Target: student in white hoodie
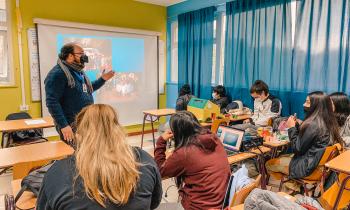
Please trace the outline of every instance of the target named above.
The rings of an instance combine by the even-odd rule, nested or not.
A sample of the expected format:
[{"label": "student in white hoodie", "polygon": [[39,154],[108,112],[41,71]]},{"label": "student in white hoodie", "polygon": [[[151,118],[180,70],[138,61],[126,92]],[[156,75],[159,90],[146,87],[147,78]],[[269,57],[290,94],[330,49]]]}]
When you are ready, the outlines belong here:
[{"label": "student in white hoodie", "polygon": [[233,127],[245,130],[249,128],[252,129],[256,129],[259,127],[263,127],[268,125],[268,121],[272,118],[280,117],[282,107],[281,103],[279,99],[269,94],[269,90],[268,85],[264,82],[260,80],[256,80],[251,87],[250,92],[251,95],[254,99],[254,112],[250,119],[244,120],[242,125],[236,125]]},{"label": "student in white hoodie", "polygon": [[250,123],[257,126],[266,126],[268,125],[268,121],[272,118],[279,117],[281,113],[282,106],[280,100],[277,98],[269,94],[269,90],[268,85],[264,82],[260,80],[256,80],[252,86],[251,85],[250,93],[251,95],[254,99],[254,112],[253,116],[249,119],[244,122],[246,123]]}]

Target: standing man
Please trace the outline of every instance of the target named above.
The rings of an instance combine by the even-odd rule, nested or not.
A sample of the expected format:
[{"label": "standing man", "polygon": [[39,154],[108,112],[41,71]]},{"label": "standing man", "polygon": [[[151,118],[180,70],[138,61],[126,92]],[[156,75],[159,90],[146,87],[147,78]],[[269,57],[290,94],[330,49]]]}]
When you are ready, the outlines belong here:
[{"label": "standing man", "polygon": [[92,93],[102,87],[106,81],[112,78],[116,74],[112,70],[107,73],[103,72],[101,77],[95,81],[91,82],[90,81],[83,71],[85,63],[88,63],[88,57],[84,52],[83,48],[74,43],[70,43],[63,46],[61,49],[57,63],[48,74],[44,82],[46,95],[46,104],[51,115],[54,119],[58,133],[60,134],[60,138],[70,145],[75,145],[72,141],[74,137],[75,126],[73,124],[75,120],[75,116],[85,107],[94,103],[93,97]]}]

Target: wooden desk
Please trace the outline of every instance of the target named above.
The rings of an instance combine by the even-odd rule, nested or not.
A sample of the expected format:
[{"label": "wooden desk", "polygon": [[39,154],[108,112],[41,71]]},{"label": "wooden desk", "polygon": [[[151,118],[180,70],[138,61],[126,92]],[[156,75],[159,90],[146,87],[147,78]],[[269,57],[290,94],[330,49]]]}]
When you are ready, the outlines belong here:
[{"label": "wooden desk", "polygon": [[[150,122],[152,127],[153,145],[155,149],[155,142],[154,129],[154,125],[153,123],[158,120],[159,120],[160,117],[167,116],[175,114],[175,109],[157,109],[155,110],[149,110],[143,111],[144,116],[143,121],[142,133],[141,142],[141,148],[143,147],[144,135],[144,130],[146,121]],[[149,117],[149,119],[146,118]],[[154,117],[155,119],[152,118]]]},{"label": "wooden desk", "polygon": [[[261,174],[261,187],[262,189],[266,189],[267,181],[267,176],[265,166],[265,162],[263,157],[262,156],[266,153],[271,152],[271,149],[267,147],[263,146],[259,146],[260,150],[256,149],[254,149],[249,152],[238,153],[238,154],[231,156],[228,157],[228,161],[230,165],[233,164],[238,163],[247,159],[252,158],[258,157],[258,160],[259,170]],[[262,153],[260,151],[261,149]]]},{"label": "wooden desk", "polygon": [[[245,115],[239,115],[235,118],[232,117],[232,116],[228,119],[230,119],[230,122],[236,122],[248,119],[252,116],[248,114],[243,114]],[[210,127],[212,124],[212,122],[201,122],[200,124],[204,127]]]},{"label": "wooden desk", "polygon": [[342,173],[346,175],[346,176],[343,180],[340,185],[340,187],[333,209],[337,209],[339,203],[343,193],[347,184],[347,182],[350,182],[350,166],[349,162],[350,158],[350,150],[347,151],[342,153],[338,156],[327,163],[324,165],[337,173],[338,173],[338,177],[340,172],[341,173]]},{"label": "wooden desk", "polygon": [[263,144],[265,146],[271,148],[272,152],[271,150],[271,159],[276,158],[277,156],[278,148],[283,147],[289,145],[290,142],[288,141],[264,141]]},{"label": "wooden desk", "polygon": [[13,178],[15,179],[22,178],[28,174],[29,170],[34,166],[42,165],[51,160],[60,159],[66,156],[73,154],[74,150],[68,145],[61,141],[51,141],[47,142],[40,143],[0,149],[0,168],[4,168],[13,166]]},{"label": "wooden desk", "polygon": [[[0,132],[12,132],[17,131],[34,129],[47,128],[54,127],[54,121],[52,117],[42,117],[44,118],[25,119],[20,120],[16,120],[0,121]],[[44,120],[45,122],[46,123],[31,125],[29,125],[24,122],[27,120]]]},{"label": "wooden desk", "polygon": [[[37,198],[35,198],[33,193],[26,191],[25,191],[17,202],[17,207],[19,207],[21,209],[30,209],[34,208],[36,204]],[[19,179],[12,181],[11,186],[12,184],[12,191],[15,198],[21,188],[21,183],[22,179]]]}]

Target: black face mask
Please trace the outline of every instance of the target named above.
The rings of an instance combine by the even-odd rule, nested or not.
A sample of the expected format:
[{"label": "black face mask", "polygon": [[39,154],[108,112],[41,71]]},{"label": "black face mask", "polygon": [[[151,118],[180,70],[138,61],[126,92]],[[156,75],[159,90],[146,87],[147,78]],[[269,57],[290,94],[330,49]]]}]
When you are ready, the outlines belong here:
[{"label": "black face mask", "polygon": [[80,58],[80,62],[83,66],[85,64],[83,63],[88,63],[89,61],[89,59],[87,55],[85,54],[83,54]]},{"label": "black face mask", "polygon": [[304,105],[304,116],[306,119],[309,115],[310,111],[310,107],[305,107]]}]

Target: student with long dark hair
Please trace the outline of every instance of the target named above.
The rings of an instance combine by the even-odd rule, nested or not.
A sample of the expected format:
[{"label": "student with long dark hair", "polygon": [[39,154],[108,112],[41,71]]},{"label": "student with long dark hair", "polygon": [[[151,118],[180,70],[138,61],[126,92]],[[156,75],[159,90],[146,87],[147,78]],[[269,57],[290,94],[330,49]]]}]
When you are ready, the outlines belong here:
[{"label": "student with long dark hair", "polygon": [[293,154],[284,156],[267,161],[266,166],[269,173],[278,172],[288,175],[292,178],[302,178],[311,174],[317,167],[322,157],[326,147],[339,143],[342,145],[342,140],[339,134],[337,121],[333,111],[333,105],[329,96],[322,92],[318,91],[309,94],[304,105],[307,111],[306,117],[304,121],[299,127],[294,116],[289,117],[287,122],[288,134],[293,152]]},{"label": "student with long dark hair", "polygon": [[192,97],[194,97],[191,93],[191,89],[189,84],[184,84],[181,88],[179,92],[179,96],[176,101],[176,111],[180,111],[187,110],[187,106]]},{"label": "student with long dark hair", "polygon": [[[170,120],[170,126],[171,130],[164,132],[157,142],[155,153],[155,159],[160,171],[162,177],[176,177],[176,182],[182,201],[182,205],[186,210],[191,209],[195,210],[200,209],[220,209],[224,198],[226,189],[230,174],[230,169],[226,153],[222,144],[215,134],[213,134],[208,130],[202,127],[196,118],[192,113],[185,111],[180,111],[173,115]],[[166,148],[166,142],[173,138],[175,142],[175,150],[167,159],[165,154]]]},{"label": "student with long dark hair", "polygon": [[335,115],[337,119],[338,124],[340,128],[340,135],[343,139],[346,147],[350,147],[350,101],[348,95],[344,93],[340,92],[335,92],[330,95],[331,99],[332,100],[335,107]]}]

